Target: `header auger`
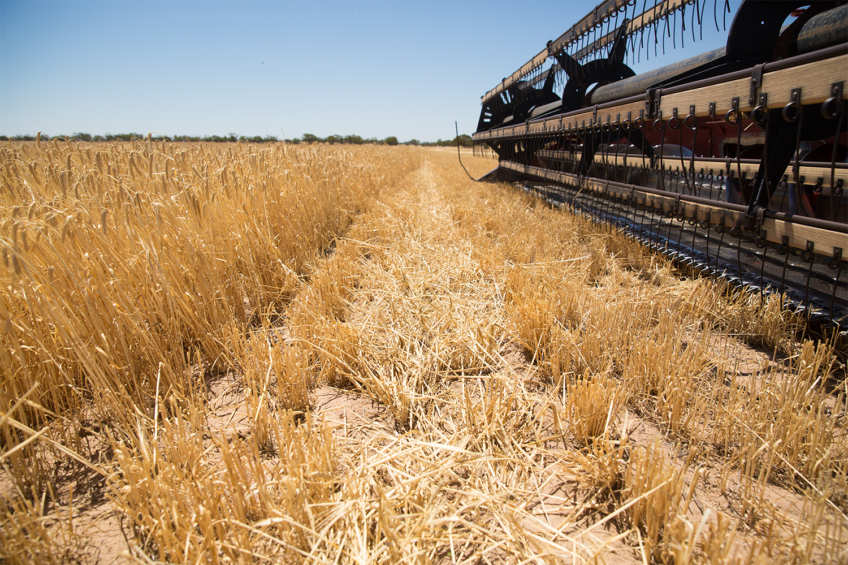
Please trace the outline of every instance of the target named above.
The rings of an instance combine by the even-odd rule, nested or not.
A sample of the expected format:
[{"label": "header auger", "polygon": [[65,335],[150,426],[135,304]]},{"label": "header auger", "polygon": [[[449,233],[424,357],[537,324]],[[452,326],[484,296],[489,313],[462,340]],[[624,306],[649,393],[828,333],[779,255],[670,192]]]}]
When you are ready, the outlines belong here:
[{"label": "header auger", "polygon": [[[845,100],[848,92],[848,3],[839,1],[783,0],[743,0],[728,27],[729,3],[716,0],[606,0],[482,97],[482,109],[474,139],[475,153],[499,159],[499,166],[484,179],[515,181],[543,197],[622,228],[651,247],[699,269],[763,291],[785,293],[788,302],[814,319],[848,329],[848,277],[845,253],[848,249],[848,198],[844,194],[848,170],[848,125]],[[707,25],[727,29],[726,46],[638,75],[629,65],[697,40]]]}]

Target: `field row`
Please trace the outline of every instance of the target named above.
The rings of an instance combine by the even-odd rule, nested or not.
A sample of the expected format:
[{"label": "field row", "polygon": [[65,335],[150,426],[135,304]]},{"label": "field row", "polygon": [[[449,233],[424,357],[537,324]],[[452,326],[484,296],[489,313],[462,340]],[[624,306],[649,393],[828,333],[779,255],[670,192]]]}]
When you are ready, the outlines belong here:
[{"label": "field row", "polygon": [[[781,310],[779,300],[734,291],[715,281],[687,277],[620,234],[539,202],[508,187],[470,182],[448,152],[418,149],[120,144],[78,146],[52,142],[0,148],[0,244],[4,251],[2,318],[0,457],[0,556],[25,561],[115,561],[121,555],[172,562],[587,562],[816,562],[848,559],[848,453],[843,352],[835,340],[804,341],[798,320]],[[470,158],[471,173],[485,173],[492,162]]]}]

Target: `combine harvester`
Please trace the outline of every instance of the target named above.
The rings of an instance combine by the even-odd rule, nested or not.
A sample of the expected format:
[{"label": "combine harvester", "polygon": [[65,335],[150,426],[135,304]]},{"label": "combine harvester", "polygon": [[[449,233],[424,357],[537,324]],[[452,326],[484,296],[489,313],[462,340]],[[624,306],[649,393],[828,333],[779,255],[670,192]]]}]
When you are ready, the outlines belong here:
[{"label": "combine harvester", "polygon": [[480,180],[514,182],[554,203],[620,227],[645,244],[695,268],[765,292],[785,292],[788,302],[813,320],[848,330],[848,196],[844,196],[848,165],[848,124],[845,99],[848,95],[848,2],[799,0],[743,0],[729,25],[726,46],[637,76],[628,65],[700,37],[704,26],[726,26],[730,3],[704,0],[606,0],[482,98],[482,112],[473,138],[475,155],[498,158],[499,166]]}]

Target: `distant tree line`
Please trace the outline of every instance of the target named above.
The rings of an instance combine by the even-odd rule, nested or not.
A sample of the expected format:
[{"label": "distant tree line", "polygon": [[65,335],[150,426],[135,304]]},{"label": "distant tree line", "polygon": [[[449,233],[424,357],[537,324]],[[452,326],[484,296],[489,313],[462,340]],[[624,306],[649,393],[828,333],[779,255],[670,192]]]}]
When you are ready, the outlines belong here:
[{"label": "distant tree line", "polygon": [[[421,142],[414,138],[405,142],[399,142],[396,136],[390,136],[384,139],[370,138],[363,138],[357,135],[349,135],[343,136],[337,135],[333,135],[323,138],[306,132],[301,138],[288,139],[284,140],[289,143],[311,143],[348,144],[408,145],[423,146],[455,146],[457,142],[455,138],[447,140],[440,139],[435,142]],[[459,145],[465,147],[472,147],[472,137],[463,134],[459,136]]]},{"label": "distant tree line", "polygon": [[[231,133],[226,136],[215,135],[202,137],[185,135],[163,136],[153,136],[158,141],[168,140],[166,141],[221,142],[234,142],[269,143],[280,141],[276,136],[241,136]],[[130,141],[134,139],[145,139],[146,135],[138,133],[130,133],[95,135],[88,133],[75,133],[69,136],[62,135],[54,136],[41,135],[42,140],[57,139],[67,139],[86,142]],[[0,140],[34,141],[37,137],[30,135],[20,135],[16,136],[0,136]]]},{"label": "distant tree line", "polygon": [[[233,142],[272,143],[282,141],[293,144],[306,143],[350,144],[354,145],[369,144],[383,145],[452,146],[457,145],[457,138],[445,140],[440,139],[435,142],[421,142],[416,139],[412,139],[406,142],[399,142],[396,136],[389,136],[384,139],[370,138],[363,138],[357,135],[331,135],[323,138],[307,132],[300,138],[286,139],[282,140],[275,136],[241,136],[231,133],[226,136],[213,135],[204,137],[183,135],[165,136],[155,136],[156,141],[203,142]],[[131,133],[95,135],[88,133],[75,133],[70,136],[58,135],[51,138],[66,139],[87,142],[131,141],[133,139],[144,139],[145,135],[137,133]],[[0,141],[6,141],[11,139],[21,141],[34,141],[37,137],[30,135],[20,135],[18,136],[0,136]],[[463,134],[458,137],[458,144],[463,147],[471,147],[472,143],[471,137]],[[51,137],[43,134],[41,138],[48,141]]]},{"label": "distant tree line", "polygon": [[440,139],[435,142],[422,142],[420,143],[416,140],[412,140],[408,143],[412,145],[449,147],[455,147],[457,144],[462,147],[472,147],[473,143],[471,136],[462,133],[458,138],[453,138],[444,140]]}]

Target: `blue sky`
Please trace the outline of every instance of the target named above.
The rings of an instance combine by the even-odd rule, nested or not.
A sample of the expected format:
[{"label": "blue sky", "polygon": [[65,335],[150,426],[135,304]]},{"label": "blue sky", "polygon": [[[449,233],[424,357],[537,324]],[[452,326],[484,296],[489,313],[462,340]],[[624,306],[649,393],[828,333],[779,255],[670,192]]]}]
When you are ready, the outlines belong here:
[{"label": "blue sky", "polygon": [[[461,132],[470,133],[476,128],[481,96],[596,6],[596,1],[528,2],[458,2],[436,1],[380,2],[310,2],[102,1],[0,1],[0,6],[0,135],[93,133],[156,132],[166,135],[269,135],[298,137],[308,132],[321,136],[355,134],[367,137],[430,140],[453,137],[453,121],[458,120]],[[703,42],[687,41],[685,50],[639,65],[638,72],[722,45],[725,39],[715,33],[711,12]]]}]

